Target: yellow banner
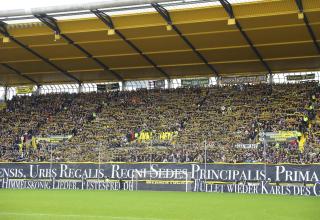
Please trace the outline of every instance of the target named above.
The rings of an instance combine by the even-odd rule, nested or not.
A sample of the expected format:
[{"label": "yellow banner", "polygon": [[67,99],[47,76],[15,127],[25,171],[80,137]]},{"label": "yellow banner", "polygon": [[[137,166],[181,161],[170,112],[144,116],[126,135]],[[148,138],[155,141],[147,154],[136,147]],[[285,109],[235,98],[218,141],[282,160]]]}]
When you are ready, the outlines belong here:
[{"label": "yellow banner", "polygon": [[267,132],[265,133],[267,141],[281,142],[285,142],[290,141],[296,139],[302,135],[300,132],[296,131],[280,131],[278,132]]},{"label": "yellow banner", "polygon": [[177,130],[176,132],[161,132],[159,135],[159,139],[162,140],[173,140],[171,139],[175,138],[178,134]]},{"label": "yellow banner", "polygon": [[6,109],[7,105],[5,102],[0,102],[0,110],[2,110]]},{"label": "yellow banner", "polygon": [[153,136],[152,132],[147,132],[143,131],[138,134],[138,138],[136,138],[140,141],[148,141],[152,139],[152,134]]},{"label": "yellow banner", "polygon": [[155,133],[151,132],[141,131],[140,133],[136,133],[135,135],[137,140],[140,141],[148,141],[157,139],[159,140],[166,141],[170,141],[177,137],[178,133],[177,131],[173,132],[165,132]]},{"label": "yellow banner", "polygon": [[34,88],[34,86],[19,86],[21,87],[16,87],[16,93],[19,94],[28,94],[33,92]]},{"label": "yellow banner", "polygon": [[64,136],[59,136],[43,137],[35,137],[36,141],[43,141],[51,143],[57,143],[65,141],[73,137],[71,136],[73,135],[68,135]]}]

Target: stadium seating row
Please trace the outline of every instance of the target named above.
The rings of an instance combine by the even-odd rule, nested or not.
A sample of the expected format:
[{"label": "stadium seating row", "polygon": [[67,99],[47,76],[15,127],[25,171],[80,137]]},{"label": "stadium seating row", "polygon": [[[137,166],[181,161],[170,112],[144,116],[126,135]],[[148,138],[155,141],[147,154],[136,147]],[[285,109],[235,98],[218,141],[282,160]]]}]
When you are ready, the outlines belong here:
[{"label": "stadium seating row", "polygon": [[[300,163],[320,162],[319,105],[319,85],[313,81],[308,83],[269,85],[265,84],[253,85],[225,86],[202,88],[183,88],[164,90],[144,90],[100,93],[56,94],[33,96],[15,97],[8,102],[7,109],[0,112],[0,161],[54,161],[58,162],[73,161],[119,161],[192,162],[225,162],[260,162],[279,163],[283,162]],[[281,131],[296,131],[302,134],[297,140],[264,144],[259,134],[263,132],[278,132]],[[57,142],[59,138],[65,140]]]}]

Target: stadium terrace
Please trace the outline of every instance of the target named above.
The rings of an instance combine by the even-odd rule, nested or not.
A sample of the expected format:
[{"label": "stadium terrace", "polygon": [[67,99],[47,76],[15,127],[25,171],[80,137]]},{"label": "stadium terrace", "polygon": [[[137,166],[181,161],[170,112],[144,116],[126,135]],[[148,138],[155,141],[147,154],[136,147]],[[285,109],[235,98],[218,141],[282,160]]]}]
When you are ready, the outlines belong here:
[{"label": "stadium terrace", "polygon": [[320,0],[105,0],[100,2],[67,0],[69,5],[32,8],[30,0],[28,9],[2,10],[7,1],[0,3],[0,219],[35,219],[186,220],[232,219],[313,220],[320,217]]}]

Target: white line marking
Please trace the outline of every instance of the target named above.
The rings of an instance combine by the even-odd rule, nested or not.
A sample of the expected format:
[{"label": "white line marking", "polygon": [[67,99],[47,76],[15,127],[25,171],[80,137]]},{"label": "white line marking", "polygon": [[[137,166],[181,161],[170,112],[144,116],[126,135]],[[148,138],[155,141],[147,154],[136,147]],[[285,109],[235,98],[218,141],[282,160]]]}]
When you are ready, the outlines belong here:
[{"label": "white line marking", "polygon": [[93,215],[86,215],[68,214],[59,214],[41,213],[25,213],[7,212],[0,212],[0,216],[41,216],[54,217],[58,217],[65,218],[63,217],[86,218],[95,218],[112,219],[131,220],[162,220],[164,219],[154,218],[144,218],[128,216],[111,216]]}]

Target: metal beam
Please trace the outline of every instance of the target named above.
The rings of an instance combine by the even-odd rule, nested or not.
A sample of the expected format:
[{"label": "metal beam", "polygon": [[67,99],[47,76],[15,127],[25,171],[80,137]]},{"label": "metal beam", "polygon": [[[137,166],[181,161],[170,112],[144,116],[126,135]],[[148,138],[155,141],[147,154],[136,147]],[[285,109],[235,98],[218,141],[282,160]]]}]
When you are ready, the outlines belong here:
[{"label": "metal beam", "polygon": [[244,38],[251,48],[262,64],[266,69],[271,76],[272,72],[272,71],[268,64],[264,60],[262,56],[255,46],[253,44],[251,40],[244,30],[240,24],[235,18],[232,6],[228,1],[229,0],[219,0],[221,4],[224,8],[226,12],[229,16],[231,19],[235,19],[235,24],[238,29]]},{"label": "metal beam", "polygon": [[184,36],[180,30],[173,24],[169,11],[168,11],[162,6],[157,3],[152,3],[152,5],[155,9],[163,18],[167,23],[167,24],[171,26],[172,28],[180,37],[192,50],[203,63],[204,63],[218,78],[219,74],[215,67],[209,63],[207,59],[200,53],[188,39],[188,38]]},{"label": "metal beam", "polygon": [[232,5],[226,0],[219,0],[221,4],[222,5],[229,16],[231,18],[235,18],[233,11]]},{"label": "metal beam", "polygon": [[170,77],[168,73],[157,65],[150,57],[145,54],[133,43],[124,36],[119,30],[115,29],[113,22],[111,17],[105,13],[99,10],[92,10],[91,12],[93,13],[103,22],[111,29],[114,29],[115,33],[124,41],[133,49],[138,53],[149,63],[156,69],[160,72],[168,79],[170,79]]},{"label": "metal beam", "polygon": [[304,12],[303,1],[301,0],[295,0],[295,1],[300,13],[302,13],[304,22],[315,46],[319,54],[320,54],[320,46],[318,42],[317,43],[316,35],[315,35],[313,30],[309,23],[309,20],[307,16]]},{"label": "metal beam", "polygon": [[[319,58],[319,56],[318,55],[314,55],[310,56],[296,56],[292,57],[272,58],[268,58],[264,60],[269,62],[280,61],[288,61],[295,62],[291,60],[301,60],[305,62],[307,61],[311,62],[310,59],[314,59],[315,60]],[[217,65],[222,64],[226,64],[235,65],[247,63],[249,65],[254,62],[255,63],[260,63],[259,59],[255,58],[255,59],[232,60],[226,60],[210,62],[210,64],[215,64]],[[187,62],[189,63],[167,64],[163,64],[158,66],[162,68],[178,67],[199,66],[201,65],[206,66],[201,62]],[[145,66],[138,66],[122,67],[118,67],[114,68],[114,70],[119,71],[134,70],[141,69],[153,69],[153,67],[149,65]],[[84,69],[80,70],[71,71],[74,72],[83,73],[96,72],[100,70],[98,69]],[[25,75],[36,75],[40,73],[38,72],[27,72],[29,73],[25,73]],[[50,74],[54,74],[56,72],[43,72],[44,75]],[[11,61],[10,64],[12,63]]]},{"label": "metal beam", "polygon": [[1,25],[0,32],[1,34],[9,38],[18,45],[34,55],[55,69],[69,78],[77,82],[77,83],[81,83],[81,81],[66,71],[59,67],[48,59],[44,57],[21,42],[11,35],[10,34],[7,30],[6,25],[4,22],[0,21],[0,27]]},{"label": "metal beam", "polygon": [[97,58],[93,57],[93,55],[78,44],[76,43],[70,38],[66,35],[61,33],[60,29],[57,23],[56,19],[54,19],[54,18],[44,14],[40,14],[42,15],[36,15],[34,16],[40,20],[40,21],[46,25],[51,29],[57,34],[58,34],[65,40],[70,44],[77,48],[78,49],[83,53],[87,56],[86,57],[96,62],[99,66],[105,70],[105,71],[110,72],[120,81],[124,81],[124,79],[116,72],[110,69],[110,67],[109,67],[99,60]]},{"label": "metal beam", "polygon": [[56,33],[54,34],[59,34],[60,36],[61,32],[61,31],[58,25],[57,24],[56,19],[55,19],[52,17],[50,17],[45,14],[37,14],[33,16],[35,17],[40,20],[40,21],[46,25]]},{"label": "metal beam", "polygon": [[38,86],[40,86],[40,84],[36,81],[30,77],[26,75],[24,75],[18,70],[5,63],[0,63],[1,65],[10,70],[16,74],[24,78]]}]

